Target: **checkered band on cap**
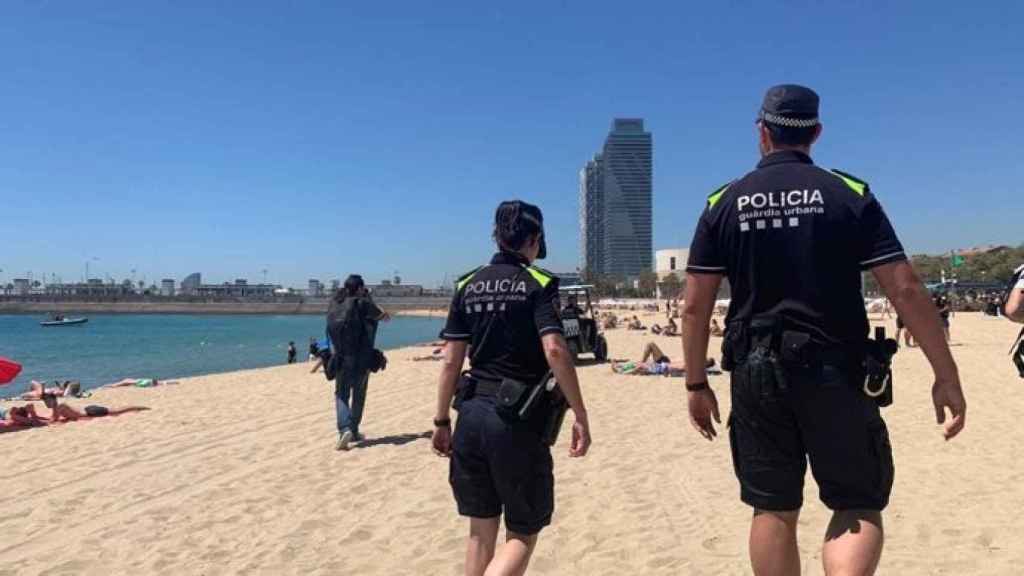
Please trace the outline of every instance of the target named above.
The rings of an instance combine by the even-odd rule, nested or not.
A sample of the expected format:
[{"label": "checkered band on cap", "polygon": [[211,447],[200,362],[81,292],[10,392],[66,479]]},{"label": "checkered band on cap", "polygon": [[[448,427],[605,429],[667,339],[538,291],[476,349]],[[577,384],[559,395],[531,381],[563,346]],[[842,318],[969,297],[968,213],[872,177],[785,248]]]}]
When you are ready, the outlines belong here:
[{"label": "checkered band on cap", "polygon": [[819,121],[818,117],[804,119],[790,118],[762,111],[761,116],[762,120],[774,124],[785,127],[802,128],[812,127],[818,125]]}]

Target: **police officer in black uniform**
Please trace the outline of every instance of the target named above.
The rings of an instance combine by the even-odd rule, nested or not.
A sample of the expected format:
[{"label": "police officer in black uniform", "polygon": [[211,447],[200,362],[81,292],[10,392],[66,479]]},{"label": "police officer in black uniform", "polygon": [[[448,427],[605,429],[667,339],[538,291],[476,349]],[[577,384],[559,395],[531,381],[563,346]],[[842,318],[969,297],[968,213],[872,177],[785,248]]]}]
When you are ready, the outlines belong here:
[{"label": "police officer in black uniform", "polygon": [[877,404],[865,391],[866,355],[873,350],[860,282],[860,272],[870,269],[925,352],[935,373],[933,397],[938,423],[944,423],[946,408],[952,415],[943,432],[949,440],[964,426],[965,404],[956,368],[928,294],[916,276],[882,208],[864,181],[841,171],[817,168],[808,153],[821,132],[817,94],[804,86],[782,85],[768,90],[757,120],[762,158],[755,170],[711,193],[697,225],[688,261],[684,321],[688,400],[691,424],[710,441],[716,434],[712,420],[719,421],[717,400],[704,375],[710,318],[721,279],[727,275],[732,291],[723,350],[723,366],[731,371],[730,445],[743,501],[756,509],[750,533],[750,554],[755,575],[800,574],[796,530],[808,458],[823,501],[834,513],[824,545],[823,558],[826,574],[872,574],[882,551],[881,511],[888,503],[894,471],[888,435]]},{"label": "police officer in black uniform", "polygon": [[[538,207],[521,201],[501,202],[496,212],[493,236],[499,249],[489,264],[459,278],[442,338],[447,340],[432,442],[435,453],[450,457],[450,481],[460,514],[471,518],[465,574],[524,574],[540,530],[551,522],[554,501],[552,461],[548,445],[542,441],[535,419],[522,421],[502,411],[507,391],[540,384],[550,369],[575,416],[569,456],[585,456],[590,443],[589,426],[572,359],[563,336],[559,313],[558,278],[531,263],[546,256],[542,213]],[[507,544],[495,556],[495,544],[502,513],[508,533]],[[452,436],[448,409],[454,397],[459,416],[457,428]],[[468,347],[470,351],[470,372],[460,376]]]}]

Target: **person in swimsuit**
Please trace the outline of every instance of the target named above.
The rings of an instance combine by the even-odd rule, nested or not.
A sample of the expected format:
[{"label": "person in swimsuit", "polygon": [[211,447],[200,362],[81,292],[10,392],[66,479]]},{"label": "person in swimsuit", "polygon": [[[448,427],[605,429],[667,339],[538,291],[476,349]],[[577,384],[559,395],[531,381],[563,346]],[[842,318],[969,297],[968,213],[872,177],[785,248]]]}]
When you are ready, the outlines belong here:
[{"label": "person in swimsuit", "polygon": [[111,409],[103,406],[93,405],[87,406],[81,411],[75,409],[69,406],[60,404],[56,396],[46,393],[43,397],[43,401],[47,408],[51,409],[51,422],[56,423],[62,420],[67,421],[75,421],[79,419],[109,416],[115,416],[126,413],[149,410],[149,407],[133,406],[116,409]]},{"label": "person in swimsuit", "polygon": [[162,384],[158,379],[145,379],[127,378],[120,381],[103,386],[105,388],[128,387],[134,387],[145,388],[158,386]]},{"label": "person in swimsuit", "polygon": [[42,399],[43,395],[48,393],[63,396],[63,389],[58,382],[58,387],[47,388],[43,382],[32,380],[30,384],[30,389],[18,398],[22,400],[38,400]]},{"label": "person in swimsuit", "polygon": [[6,425],[23,426],[38,426],[47,424],[36,414],[34,405],[29,404],[25,406],[14,407],[7,409],[0,407],[0,422]]}]

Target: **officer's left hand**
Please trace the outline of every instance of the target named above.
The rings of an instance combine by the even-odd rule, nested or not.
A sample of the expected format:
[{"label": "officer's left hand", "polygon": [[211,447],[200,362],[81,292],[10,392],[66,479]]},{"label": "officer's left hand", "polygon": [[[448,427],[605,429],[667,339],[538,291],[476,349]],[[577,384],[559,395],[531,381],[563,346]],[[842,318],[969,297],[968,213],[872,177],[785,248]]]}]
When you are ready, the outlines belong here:
[{"label": "officer's left hand", "polygon": [[570,457],[582,457],[586,455],[591,444],[588,418],[585,416],[581,417],[577,415],[572,430],[572,441],[570,447]]},{"label": "officer's left hand", "polygon": [[710,441],[716,437],[717,433],[712,422],[712,416],[715,422],[721,424],[717,399],[714,392],[710,387],[696,392],[687,392],[689,413],[691,425],[704,437]]},{"label": "officer's left hand", "polygon": [[449,457],[451,453],[451,430],[450,426],[445,426],[441,427],[435,427],[432,437],[432,448],[436,455],[443,457]]}]

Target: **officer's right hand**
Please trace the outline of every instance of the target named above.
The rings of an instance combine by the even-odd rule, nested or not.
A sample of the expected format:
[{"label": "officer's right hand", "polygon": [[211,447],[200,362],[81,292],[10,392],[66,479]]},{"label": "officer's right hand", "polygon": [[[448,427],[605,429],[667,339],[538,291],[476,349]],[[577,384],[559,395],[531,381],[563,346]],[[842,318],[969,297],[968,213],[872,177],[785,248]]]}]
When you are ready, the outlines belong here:
[{"label": "officer's right hand", "polygon": [[709,387],[702,390],[687,393],[690,418],[691,425],[705,438],[710,441],[716,437],[717,433],[712,422],[712,417],[716,423],[721,424],[717,399],[713,390]]},{"label": "officer's right hand", "polygon": [[435,428],[432,437],[432,448],[436,455],[443,457],[449,457],[451,453],[451,426],[440,426]]},{"label": "officer's right hand", "polygon": [[[932,395],[938,424],[945,424],[943,435],[947,441],[953,438],[961,432],[965,424],[966,403],[958,377],[948,378],[937,377],[932,389]],[[947,423],[945,409],[948,409],[952,417]]]},{"label": "officer's right hand", "polygon": [[572,442],[570,448],[570,457],[581,457],[585,456],[589,449],[591,442],[588,419],[585,414],[581,416],[577,414],[572,429]]}]

